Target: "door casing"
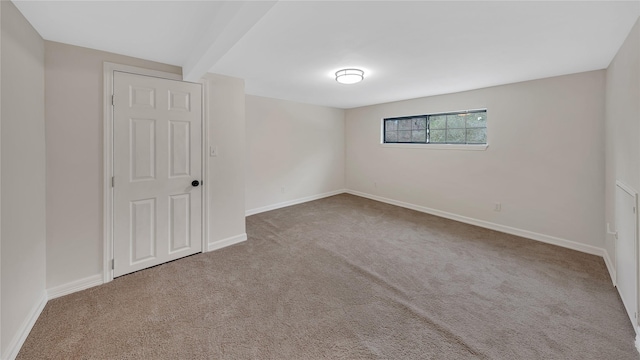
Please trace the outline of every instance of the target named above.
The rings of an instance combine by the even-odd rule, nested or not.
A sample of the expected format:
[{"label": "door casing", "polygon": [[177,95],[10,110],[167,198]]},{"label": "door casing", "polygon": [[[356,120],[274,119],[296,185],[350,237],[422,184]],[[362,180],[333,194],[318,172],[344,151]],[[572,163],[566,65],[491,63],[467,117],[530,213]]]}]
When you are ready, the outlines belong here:
[{"label": "door casing", "polygon": [[[112,265],[114,257],[113,248],[114,244],[113,237],[113,189],[112,185],[113,169],[113,143],[114,139],[113,128],[113,116],[112,97],[114,93],[113,85],[114,71],[123,72],[172,80],[184,81],[181,75],[120,64],[105,62],[103,66],[103,182],[103,283],[113,281],[113,272]],[[202,197],[201,201],[202,207],[201,215],[202,237],[202,252],[206,252],[209,234],[208,218],[207,183],[206,177],[208,173],[207,162],[207,150],[209,146],[207,139],[207,122],[208,118],[207,103],[207,88],[204,81],[197,82],[202,85],[202,117],[201,140]]]},{"label": "door casing", "polygon": [[632,289],[635,294],[635,299],[626,299],[626,301],[635,300],[635,304],[630,304],[633,314],[629,314],[626,308],[627,304],[624,305],[625,311],[628,315],[633,325],[634,330],[638,333],[638,318],[637,320],[639,295],[640,288],[638,283],[640,279],[639,274],[640,247],[638,245],[638,194],[636,190],[617,179],[615,196],[616,200],[615,206],[616,210],[616,230],[617,232],[614,250],[615,255],[616,283],[615,285],[622,299],[622,293],[620,289],[621,281],[621,275],[620,262],[618,251],[620,246],[619,241],[621,241],[619,234],[622,229],[619,228],[617,220],[622,215],[617,213],[618,209],[618,192],[621,191],[632,199],[634,210],[633,217],[634,221],[633,226],[633,258],[634,268],[632,272],[634,289]]}]

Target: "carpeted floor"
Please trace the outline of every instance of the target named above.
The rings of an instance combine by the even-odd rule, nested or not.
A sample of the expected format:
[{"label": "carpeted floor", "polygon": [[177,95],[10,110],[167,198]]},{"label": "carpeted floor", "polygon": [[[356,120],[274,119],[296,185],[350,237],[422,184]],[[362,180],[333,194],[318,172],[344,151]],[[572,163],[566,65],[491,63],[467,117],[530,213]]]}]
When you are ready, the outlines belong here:
[{"label": "carpeted floor", "polygon": [[345,194],[252,216],[247,219],[248,241],[212,253],[200,254],[116,279],[111,283],[50,301],[22,348],[18,359],[581,359],[638,359],[633,330],[601,258]]}]

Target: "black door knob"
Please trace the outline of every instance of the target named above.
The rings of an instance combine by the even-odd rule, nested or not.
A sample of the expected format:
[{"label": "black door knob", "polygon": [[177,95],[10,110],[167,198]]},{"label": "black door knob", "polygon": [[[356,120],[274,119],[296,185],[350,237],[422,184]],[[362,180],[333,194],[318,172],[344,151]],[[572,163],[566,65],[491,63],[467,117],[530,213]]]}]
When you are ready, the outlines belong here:
[{"label": "black door knob", "polygon": [[192,181],[191,185],[194,187],[196,187],[200,185],[200,182],[197,180],[193,180],[195,181]]}]

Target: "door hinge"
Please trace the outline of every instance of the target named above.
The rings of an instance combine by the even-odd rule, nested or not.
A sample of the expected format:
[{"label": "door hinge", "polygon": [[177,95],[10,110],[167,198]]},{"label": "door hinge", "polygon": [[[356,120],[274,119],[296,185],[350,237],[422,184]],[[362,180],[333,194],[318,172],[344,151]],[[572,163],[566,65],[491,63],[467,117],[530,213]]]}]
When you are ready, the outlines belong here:
[{"label": "door hinge", "polygon": [[112,259],[111,264],[111,269],[114,270],[115,268],[115,259]]},{"label": "door hinge", "polygon": [[116,105],[115,104],[115,102],[114,97],[116,96],[112,95],[112,106]]},{"label": "door hinge", "polygon": [[111,179],[111,184],[112,188],[114,187],[115,183],[115,177],[112,176]]}]

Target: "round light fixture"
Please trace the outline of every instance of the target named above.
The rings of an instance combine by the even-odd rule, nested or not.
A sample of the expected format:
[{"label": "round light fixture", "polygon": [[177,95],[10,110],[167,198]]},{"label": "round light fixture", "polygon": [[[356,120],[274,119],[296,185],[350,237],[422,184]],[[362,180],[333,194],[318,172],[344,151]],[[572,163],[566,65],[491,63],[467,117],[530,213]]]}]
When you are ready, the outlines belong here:
[{"label": "round light fixture", "polygon": [[342,69],[335,73],[336,77],[336,81],[342,84],[353,84],[362,81],[364,78],[364,72],[359,69]]}]

